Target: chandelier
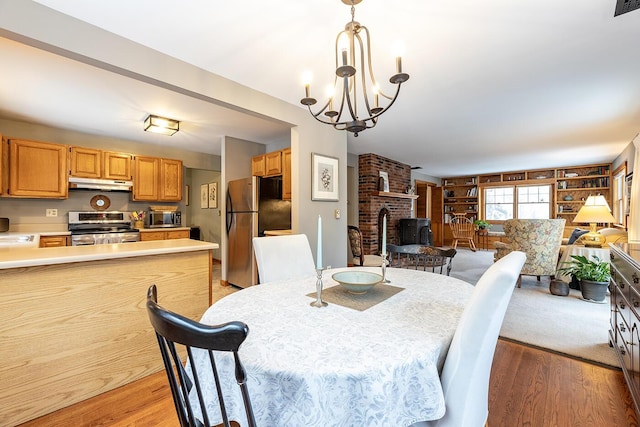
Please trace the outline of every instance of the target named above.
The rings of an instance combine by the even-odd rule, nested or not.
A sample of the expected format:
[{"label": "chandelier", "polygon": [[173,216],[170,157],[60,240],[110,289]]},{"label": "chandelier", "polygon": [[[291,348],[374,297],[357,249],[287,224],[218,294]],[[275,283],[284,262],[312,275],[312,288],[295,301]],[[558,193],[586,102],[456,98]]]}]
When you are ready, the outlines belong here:
[{"label": "chandelier", "polygon": [[[369,30],[354,19],[355,5],[363,0],[341,0],[344,4],[351,5],[351,21],[346,24],[344,31],[340,32],[336,38],[335,53],[336,69],[333,87],[329,89],[328,99],[325,105],[315,114],[310,107],[317,103],[316,99],[310,96],[310,76],[305,77],[305,97],[300,102],[308,107],[309,111],[314,118],[322,123],[329,124],[338,130],[345,130],[353,133],[356,138],[359,132],[374,127],[377,123],[379,116],[389,109],[396,99],[399,93],[401,85],[409,79],[409,75],[402,72],[402,60],[400,54],[396,58],[396,73],[389,78],[390,83],[397,85],[393,96],[389,96],[382,92],[374,76],[371,60],[371,46]],[[386,106],[381,106],[380,97],[386,98]],[[338,102],[334,102],[335,94],[340,91]]]}]

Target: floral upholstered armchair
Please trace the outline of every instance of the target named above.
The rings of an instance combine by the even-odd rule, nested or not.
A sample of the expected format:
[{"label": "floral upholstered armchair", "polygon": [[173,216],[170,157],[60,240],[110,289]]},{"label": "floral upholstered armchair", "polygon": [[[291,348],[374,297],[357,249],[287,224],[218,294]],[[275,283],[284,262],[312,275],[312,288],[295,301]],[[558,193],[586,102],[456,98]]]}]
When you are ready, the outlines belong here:
[{"label": "floral upholstered armchair", "polygon": [[[495,242],[496,252],[494,262],[515,250],[525,252],[526,260],[520,275],[529,275],[536,276],[539,281],[541,276],[554,276],[556,272],[559,254],[566,219],[511,219],[504,222],[504,233],[510,243]],[[522,284],[519,278],[518,287]]]}]

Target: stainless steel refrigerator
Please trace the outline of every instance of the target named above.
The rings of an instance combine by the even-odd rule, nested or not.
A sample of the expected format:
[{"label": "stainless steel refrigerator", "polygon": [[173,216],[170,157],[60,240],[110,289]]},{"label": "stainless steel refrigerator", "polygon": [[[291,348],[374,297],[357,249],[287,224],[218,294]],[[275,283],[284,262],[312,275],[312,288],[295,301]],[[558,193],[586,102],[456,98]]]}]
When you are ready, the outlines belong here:
[{"label": "stainless steel refrigerator", "polygon": [[228,182],[227,196],[227,233],[228,239],[227,280],[230,284],[243,288],[254,285],[258,283],[258,274],[253,251],[252,238],[258,236],[263,236],[265,230],[291,229],[291,202],[281,200],[282,191],[281,178],[266,178],[252,177]]}]

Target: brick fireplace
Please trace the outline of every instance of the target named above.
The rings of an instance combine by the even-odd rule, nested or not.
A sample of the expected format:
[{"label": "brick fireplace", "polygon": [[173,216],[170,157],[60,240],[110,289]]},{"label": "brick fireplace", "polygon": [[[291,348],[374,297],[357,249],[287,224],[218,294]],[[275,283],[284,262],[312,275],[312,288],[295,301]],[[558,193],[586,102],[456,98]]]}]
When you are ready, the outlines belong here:
[{"label": "brick fireplace", "polygon": [[[363,236],[363,253],[368,254],[377,254],[381,251],[382,223],[382,214],[387,213],[387,244],[399,244],[398,223],[401,218],[411,218],[412,199],[403,197],[411,183],[411,166],[370,153],[361,155],[358,160],[359,178],[359,227]],[[389,183],[389,192],[379,196],[378,186],[379,171],[384,171],[388,173]]]}]

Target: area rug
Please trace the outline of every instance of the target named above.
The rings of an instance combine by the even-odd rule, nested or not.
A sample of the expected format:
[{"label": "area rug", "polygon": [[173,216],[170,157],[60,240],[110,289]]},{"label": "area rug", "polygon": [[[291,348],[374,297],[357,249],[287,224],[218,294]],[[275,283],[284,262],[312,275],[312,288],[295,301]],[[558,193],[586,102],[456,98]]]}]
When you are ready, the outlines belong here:
[{"label": "area rug", "polygon": [[[522,287],[515,289],[504,319],[500,334],[503,338],[552,351],[578,359],[615,367],[620,366],[614,350],[610,348],[608,335],[610,310],[608,297],[603,304],[582,301],[580,292],[572,289],[569,296],[564,297],[551,295],[549,291],[549,278],[542,277],[539,283],[535,277],[523,276]],[[453,265],[451,276],[475,284],[493,261],[493,251],[480,251],[474,252],[464,249],[458,249]]]}]

